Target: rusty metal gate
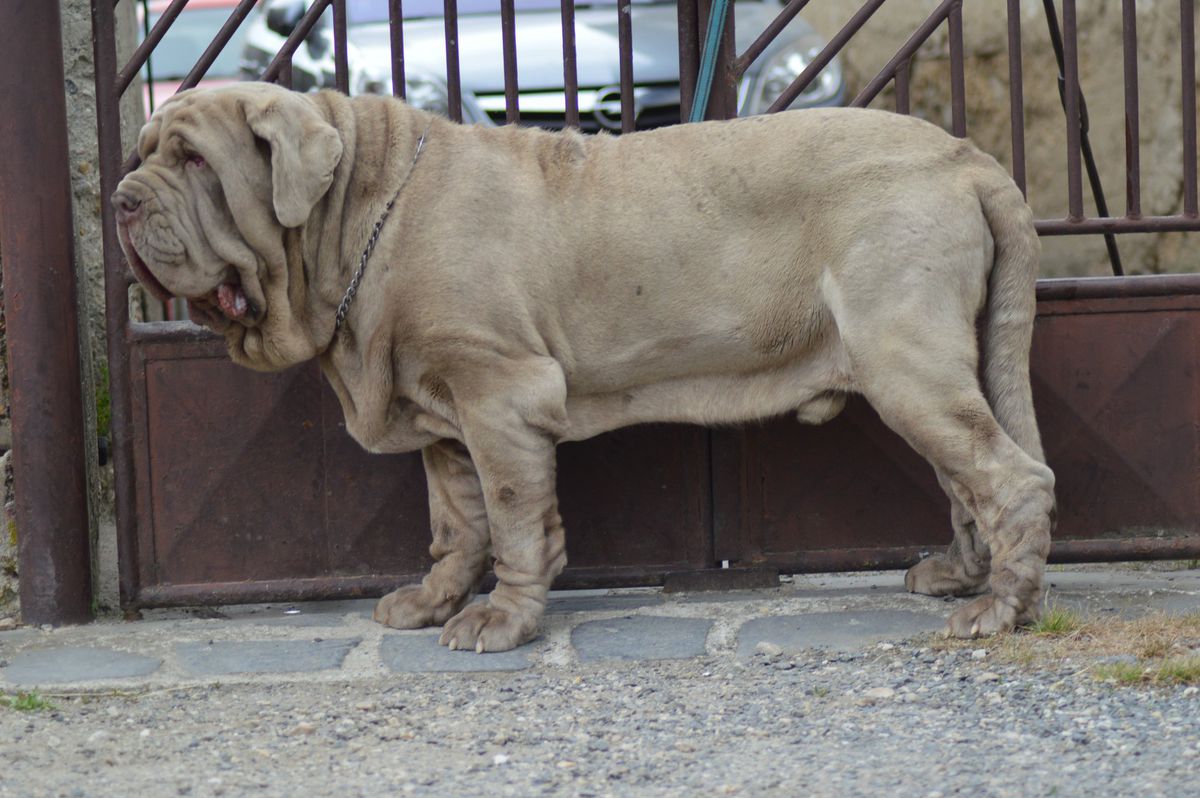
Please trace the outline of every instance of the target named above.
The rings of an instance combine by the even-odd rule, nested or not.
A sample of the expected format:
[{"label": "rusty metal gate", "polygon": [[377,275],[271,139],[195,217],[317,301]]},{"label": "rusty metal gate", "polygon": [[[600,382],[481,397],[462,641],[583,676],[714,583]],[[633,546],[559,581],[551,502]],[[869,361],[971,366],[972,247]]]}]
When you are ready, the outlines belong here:
[{"label": "rusty metal gate", "polygon": [[[272,376],[243,371],[227,362],[222,341],[185,322],[132,323],[129,310],[130,277],[117,245],[111,209],[106,206],[104,222],[121,589],[125,607],[370,595],[417,577],[429,565],[424,483],[419,456],[368,456],[347,436],[336,401],[313,364]],[[861,402],[852,401],[841,417],[822,427],[803,427],[788,419],[719,432],[669,424],[627,429],[561,448],[559,478],[570,563],[557,586],[660,584],[671,572],[758,564],[788,572],[905,566],[949,541],[949,506],[930,469]],[[1033,357],[1034,395],[1048,459],[1058,476],[1059,520],[1052,561],[1200,557],[1200,275],[1041,280]],[[1183,192],[1175,215],[1144,216],[1140,207],[1138,51],[1133,0],[1122,0],[1126,154],[1125,214],[1110,215],[1094,168],[1080,83],[1075,0],[1044,0],[1049,30],[1023,30],[1019,0],[971,5],[971,13],[1006,14],[1012,175],[1026,188],[1022,36],[1052,37],[1059,59],[1069,198],[1061,216],[1036,222],[1042,236],[1106,236],[1114,274],[1122,274],[1114,233],[1200,230],[1197,212],[1194,9],[1192,0],[1179,0]],[[487,98],[487,123],[600,124],[623,132],[688,117],[696,97],[696,79],[710,14],[710,0],[677,0],[679,86],[666,86],[667,110],[638,121],[646,91],[665,88],[640,84],[633,56],[639,2],[614,0],[610,13],[619,66],[612,90],[580,80],[574,3],[561,0],[562,106],[553,120],[519,88],[515,0],[498,0],[502,46],[492,67],[502,78],[503,95]],[[947,125],[956,136],[968,135],[962,0],[945,0],[911,24],[912,35],[848,104],[918,111],[910,88],[912,58],[933,35],[945,33],[951,102]],[[116,61],[113,7],[122,0],[92,1],[104,197],[134,162],[118,140],[118,103],[188,0],[168,2],[127,64]],[[246,66],[263,79],[300,86],[298,52],[323,27],[333,47],[315,83],[360,92],[348,58],[347,0],[319,0],[296,10],[278,51]],[[738,53],[731,10],[721,37],[707,119],[737,115],[742,78],[809,1],[792,0]],[[845,25],[808,59],[767,110],[785,109],[821,78],[885,0],[849,7]],[[446,112],[457,121],[480,112],[484,101],[462,88],[459,0],[443,0]],[[179,87],[195,86],[255,9],[256,0],[229,5],[228,19]],[[391,49],[389,82],[398,96],[406,91],[404,0],[386,0]],[[580,113],[581,95],[597,106],[608,95],[607,119]],[[1085,178],[1098,213],[1085,214]]]}]

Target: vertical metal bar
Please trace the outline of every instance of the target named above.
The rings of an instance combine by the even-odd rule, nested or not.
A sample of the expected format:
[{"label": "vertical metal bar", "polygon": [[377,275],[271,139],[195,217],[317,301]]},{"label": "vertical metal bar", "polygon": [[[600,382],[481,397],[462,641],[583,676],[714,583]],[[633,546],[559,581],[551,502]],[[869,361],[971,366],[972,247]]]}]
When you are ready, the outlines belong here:
[{"label": "vertical metal bar", "polygon": [[569,127],[579,128],[578,80],[576,56],[574,0],[560,0],[562,27],[563,64],[564,74],[565,123]]},{"label": "vertical metal bar", "polygon": [[21,610],[24,621],[31,624],[82,622],[91,617],[90,557],[83,414],[74,261],[74,245],[60,13],[58,1],[30,0],[0,5],[0,94],[11,107],[0,119],[0,197],[6,198],[0,220],[11,397],[14,470],[15,518],[19,544]]},{"label": "vertical metal bar", "polygon": [[506,107],[506,120],[510,125],[519,122],[519,107],[517,62],[515,28],[515,9],[514,0],[500,0],[504,78]]},{"label": "vertical metal bar", "polygon": [[444,21],[447,67],[447,89],[448,111],[450,118],[458,123],[463,121],[458,38],[457,0],[444,0]]},{"label": "vertical metal bar", "polygon": [[139,549],[136,514],[136,480],[130,392],[129,319],[129,276],[117,239],[113,207],[108,201],[122,176],[123,157],[119,105],[122,92],[114,83],[117,65],[114,11],[102,3],[92,2],[93,49],[99,154],[102,236],[105,276],[106,351],[109,370],[110,414],[110,436],[114,473],[114,501],[117,530],[119,587],[121,607],[130,608],[137,599],[139,588]]},{"label": "vertical metal bar", "polygon": [[633,132],[636,127],[636,113],[634,97],[632,58],[631,0],[617,0],[620,89],[621,97],[621,133]]},{"label": "vertical metal bar", "polygon": [[1184,183],[1184,214],[1190,216],[1198,215],[1197,198],[1197,138],[1195,56],[1195,13],[1193,0],[1181,0],[1181,51],[1183,95],[1183,161]]},{"label": "vertical metal bar", "polygon": [[896,111],[901,114],[906,115],[910,114],[910,69],[911,59],[906,59],[899,66],[896,72],[895,81],[895,89]]},{"label": "vertical metal bar", "polygon": [[1027,196],[1023,88],[1020,0],[1008,0],[1008,44],[1010,91],[1010,109],[1012,152],[1012,170],[1014,181],[1020,189],[1023,195]]},{"label": "vertical metal bar", "polygon": [[962,23],[962,2],[955,4],[950,11],[948,20],[951,76],[952,112],[952,134],[963,139],[967,134],[965,101],[964,53]]},{"label": "vertical metal bar", "polygon": [[727,11],[727,17],[720,43],[708,109],[707,119],[730,119],[738,116],[738,79],[734,66],[736,60],[735,43],[735,16],[731,3]]},{"label": "vertical metal bar", "polygon": [[404,58],[403,17],[402,0],[388,0],[389,8],[390,55],[391,59],[392,95],[402,99],[406,98],[406,84]]},{"label": "vertical metal bar", "polygon": [[1065,111],[1067,123],[1067,164],[1070,219],[1082,219],[1084,215],[1082,197],[1081,149],[1080,140],[1081,136],[1080,93],[1077,50],[1077,21],[1075,0],[1063,0],[1063,38],[1065,97]]},{"label": "vertical metal bar", "polygon": [[347,23],[345,5],[345,0],[333,0],[333,24],[334,46],[335,78],[337,90],[346,95],[350,94],[347,46]]},{"label": "vertical metal bar", "polygon": [[1126,172],[1126,191],[1127,195],[1126,216],[1141,217],[1140,195],[1139,91],[1138,80],[1136,11],[1135,0],[1122,0],[1122,22],[1124,69]]},{"label": "vertical metal bar", "polygon": [[680,109],[680,122],[689,119],[696,86],[696,77],[699,69],[698,20],[697,0],[677,0],[677,19],[679,35],[680,89],[681,98]]}]

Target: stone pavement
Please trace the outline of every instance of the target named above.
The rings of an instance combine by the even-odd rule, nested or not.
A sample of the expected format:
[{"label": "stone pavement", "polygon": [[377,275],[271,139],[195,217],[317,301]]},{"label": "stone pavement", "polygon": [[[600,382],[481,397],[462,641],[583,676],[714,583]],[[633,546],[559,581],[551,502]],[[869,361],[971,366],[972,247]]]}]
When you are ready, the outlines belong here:
[{"label": "stone pavement", "polygon": [[[384,677],[389,674],[500,671],[569,667],[579,663],[613,663],[706,657],[751,658],[755,652],[794,653],[809,649],[849,651],[937,632],[958,601],[906,594],[901,572],[795,576],[776,589],[723,593],[665,594],[655,589],[553,592],[539,639],[514,651],[483,655],[437,646],[438,630],[395,631],[372,622],[373,600],[148,611],[141,621],[102,620],[85,626],[0,631],[0,691],[132,690],[194,685],[288,681],[329,682]],[[1151,611],[1184,612],[1200,610],[1200,570],[1144,570],[1134,566],[1049,572],[1048,602],[1089,615],[1110,614],[1128,617]]]}]

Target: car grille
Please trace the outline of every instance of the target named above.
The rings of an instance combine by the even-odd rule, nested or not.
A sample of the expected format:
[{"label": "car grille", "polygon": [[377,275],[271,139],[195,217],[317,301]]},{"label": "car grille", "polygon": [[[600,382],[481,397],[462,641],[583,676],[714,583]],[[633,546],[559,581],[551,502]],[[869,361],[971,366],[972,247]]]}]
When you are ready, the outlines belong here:
[{"label": "car grille", "polygon": [[[636,130],[647,130],[680,123],[680,97],[678,84],[653,84],[635,86]],[[617,134],[621,133],[620,95],[617,87],[581,88],[579,92],[579,125],[582,132],[593,133],[604,131]],[[555,130],[563,129],[566,125],[565,100],[563,91],[551,92],[524,92],[519,95],[520,124]],[[503,124],[507,121],[505,95],[478,93],[476,98],[480,107],[495,124]]]}]

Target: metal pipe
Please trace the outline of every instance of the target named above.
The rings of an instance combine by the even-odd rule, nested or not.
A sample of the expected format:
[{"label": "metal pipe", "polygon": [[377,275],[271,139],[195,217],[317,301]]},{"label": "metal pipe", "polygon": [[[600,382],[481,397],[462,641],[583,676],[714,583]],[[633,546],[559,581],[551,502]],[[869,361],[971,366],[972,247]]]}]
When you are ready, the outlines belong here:
[{"label": "metal pipe", "polygon": [[22,618],[28,624],[84,622],[91,618],[91,579],[84,421],[74,263],[74,242],[59,2],[31,1],[0,5],[0,94],[13,111],[0,117],[0,196],[6,200],[0,214],[0,248],[3,252],[4,301],[11,395],[15,520],[17,530]]},{"label": "metal pipe", "polygon": [[297,23],[296,26],[285,40],[279,51],[260,77],[261,81],[274,82],[277,78],[285,59],[290,60],[299,46],[307,36],[330,4],[331,0],[313,0],[313,3]]},{"label": "metal pipe", "polygon": [[1195,217],[1198,213],[1197,200],[1197,132],[1195,34],[1195,13],[1193,0],[1181,0],[1181,39],[1183,131],[1184,214]]},{"label": "metal pipe", "polygon": [[[680,122],[689,120],[696,87],[696,81],[699,65],[698,15],[697,0],[677,0],[677,18],[679,34],[680,114]],[[572,0],[562,0],[565,4]]]},{"label": "metal pipe", "polygon": [[911,60],[906,60],[898,67],[895,77],[895,90],[896,112],[905,115],[910,115],[910,68]]},{"label": "metal pipe", "polygon": [[1055,235],[1171,232],[1200,231],[1200,220],[1193,216],[1178,215],[1176,216],[1157,216],[1132,218],[1126,217],[1102,217],[1079,219],[1071,219],[1035,220],[1035,228],[1040,235]]},{"label": "metal pipe", "polygon": [[811,0],[789,0],[789,2],[751,45],[739,56],[734,61],[732,67],[734,73],[739,79],[744,74],[746,69],[755,61],[807,4]]},{"label": "metal pipe", "polygon": [[962,5],[960,0],[951,7],[948,19],[951,74],[952,120],[952,132],[955,137],[965,138],[967,133],[965,98],[964,52],[962,22]]},{"label": "metal pipe", "polygon": [[457,0],[444,0],[444,24],[447,66],[447,94],[448,112],[451,119],[456,122],[462,122],[463,118],[458,37]]},{"label": "metal pipe", "polygon": [[575,33],[574,0],[560,0],[562,27],[565,115],[565,123],[567,127],[579,128],[578,84]]},{"label": "metal pipe", "polygon": [[515,0],[500,0],[504,82],[506,103],[506,120],[508,124],[518,123],[520,119],[515,28]]},{"label": "metal pipe", "polygon": [[[117,532],[120,603],[125,608],[133,605],[139,584],[139,550],[136,514],[136,482],[130,393],[129,324],[129,288],[132,276],[124,261],[117,238],[113,206],[108,200],[123,175],[120,115],[120,93],[112,81],[116,71],[115,13],[93,2],[92,15],[100,181],[102,233],[105,276],[106,351],[109,370],[110,414],[110,436],[114,473],[114,500]],[[129,159],[136,163],[137,152]]]},{"label": "metal pipe", "polygon": [[840,31],[834,35],[821,51],[768,109],[769,114],[789,107],[857,32],[883,4],[884,0],[870,0],[857,11]]},{"label": "metal pipe", "polygon": [[633,132],[636,128],[636,111],[634,97],[632,50],[631,0],[617,0],[620,90],[621,102],[621,133]]},{"label": "metal pipe", "polygon": [[1122,0],[1124,57],[1125,134],[1126,154],[1126,190],[1127,196],[1126,217],[1137,217],[1141,215],[1140,194],[1139,90],[1138,83],[1136,9],[1134,0]]},{"label": "metal pipe", "polygon": [[[145,64],[153,50],[166,33],[187,4],[188,0],[173,0],[161,14],[158,21],[145,37],[142,43],[136,48],[129,61],[117,74],[116,81],[116,92],[118,96],[123,94],[138,72]],[[144,21],[148,23],[148,18]]]},{"label": "metal pipe", "polygon": [[[1077,20],[1074,0],[1063,0],[1063,10],[1062,65],[1064,85],[1064,106],[1067,128],[1067,163],[1069,210],[1069,219],[1080,219],[1084,217],[1082,198],[1081,165],[1081,149],[1080,136],[1084,123],[1081,115],[1077,49]],[[1057,22],[1053,10],[1053,0],[1045,0],[1050,7],[1047,20],[1057,29]]]},{"label": "metal pipe", "polygon": [[[1110,216],[1088,134],[1089,126],[1086,102],[1079,87],[1076,51],[1077,31],[1075,21],[1075,6],[1073,0],[1064,0],[1064,28],[1068,34],[1065,39],[1060,32],[1053,0],[1043,0],[1050,38],[1059,68],[1059,87],[1060,97],[1068,123],[1068,172],[1069,210],[1068,221],[1076,222],[1083,219],[1080,174],[1080,155],[1086,168],[1095,204],[1100,218]],[[1112,271],[1116,276],[1124,273],[1118,248],[1114,235],[1106,234],[1104,240]]]},{"label": "metal pipe", "polygon": [[909,60],[947,17],[952,7],[962,0],[944,0],[914,32],[891,60],[884,67],[860,92],[849,105],[856,107],[864,107],[871,102],[893,77],[901,62]]},{"label": "metal pipe", "polygon": [[389,0],[389,24],[392,90],[393,97],[406,98],[406,85],[404,59],[403,18],[402,0]]},{"label": "metal pipe", "polygon": [[333,0],[333,26],[334,48],[335,80],[337,90],[346,95],[350,94],[348,59],[347,46],[347,22],[345,6],[345,0]]},{"label": "metal pipe", "polygon": [[1027,195],[1025,143],[1024,133],[1023,82],[1020,5],[1020,0],[1008,0],[1008,42],[1010,93],[1010,106],[1012,153],[1012,170],[1014,181],[1020,189],[1023,195]]},{"label": "metal pipe", "polygon": [[181,83],[177,91],[195,87],[204,77],[249,13],[253,10],[256,0],[242,0],[219,30],[214,39],[202,54],[200,58]]}]

